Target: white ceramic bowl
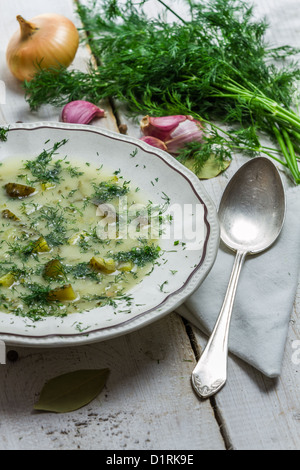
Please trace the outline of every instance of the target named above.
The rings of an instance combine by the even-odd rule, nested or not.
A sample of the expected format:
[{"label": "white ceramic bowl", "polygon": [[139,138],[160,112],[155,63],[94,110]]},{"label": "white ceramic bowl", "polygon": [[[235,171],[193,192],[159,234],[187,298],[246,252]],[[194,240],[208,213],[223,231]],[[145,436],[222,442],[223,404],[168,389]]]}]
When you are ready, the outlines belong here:
[{"label": "white ceramic bowl", "polygon": [[64,318],[49,317],[37,322],[0,311],[0,339],[11,345],[46,347],[74,345],[100,341],[133,331],[159,319],[168,313],[173,311],[190,295],[194,292],[204,279],[213,265],[219,244],[219,227],[216,209],[196,176],[167,153],[151,147],[140,140],[91,126],[44,122],[10,125],[7,142],[0,142],[0,163],[8,158],[21,157],[27,160],[36,156],[43,150],[44,143],[49,139],[52,144],[65,138],[69,140],[61,149],[62,156],[68,155],[69,161],[82,159],[86,162],[94,163],[112,171],[119,169],[125,180],[140,188],[155,203],[161,204],[166,194],[169,199],[169,209],[175,209],[173,220],[169,228],[169,236],[163,235],[159,244],[162,249],[162,254],[151,274],[129,292],[132,299],[130,306],[120,303],[117,309],[110,306],[101,307],[88,312],[71,314]]}]

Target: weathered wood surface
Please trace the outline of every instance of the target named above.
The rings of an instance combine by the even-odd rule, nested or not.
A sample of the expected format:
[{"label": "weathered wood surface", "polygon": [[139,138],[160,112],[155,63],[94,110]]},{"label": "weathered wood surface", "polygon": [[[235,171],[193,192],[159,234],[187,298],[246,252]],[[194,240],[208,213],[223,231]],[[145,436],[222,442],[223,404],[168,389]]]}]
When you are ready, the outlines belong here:
[{"label": "weathered wood surface", "polygon": [[[93,345],[55,349],[17,348],[18,360],[0,366],[0,449],[104,449],[126,450],[135,449],[161,450],[267,449],[300,449],[300,439],[299,358],[295,353],[295,342],[299,337],[299,310],[300,291],[298,290],[285,353],[282,375],[278,380],[269,379],[238,359],[229,357],[229,382],[214,399],[202,401],[198,399],[191,388],[190,375],[196,361],[194,350],[200,351],[207,339],[193,327],[186,326],[180,317],[174,314],[131,334]],[[29,110],[20,85],[10,74],[5,63],[5,52],[8,39],[17,28],[16,15],[21,14],[27,18],[49,11],[64,14],[78,24],[72,0],[12,0],[0,3],[0,78],[6,85],[6,102],[0,106],[0,124],[22,121],[59,121],[60,110],[47,106],[34,113]],[[75,412],[57,415],[32,411],[45,380],[62,373],[81,368],[97,368],[110,367],[111,373],[104,391],[90,404]],[[300,12],[295,0],[286,0],[280,22],[275,18],[272,25],[273,38],[285,37],[289,43],[300,46]],[[217,204],[229,177],[236,170],[234,162],[228,173],[203,184]],[[257,0],[257,15],[273,13],[282,10],[281,0]],[[117,131],[117,126],[111,109],[105,104],[107,118],[98,120],[96,124]],[[81,45],[73,66],[84,70],[89,56],[89,50]],[[127,120],[129,135],[139,136],[139,129]],[[179,6],[180,2],[176,1],[171,6]],[[148,4],[153,9],[154,0]]]}]

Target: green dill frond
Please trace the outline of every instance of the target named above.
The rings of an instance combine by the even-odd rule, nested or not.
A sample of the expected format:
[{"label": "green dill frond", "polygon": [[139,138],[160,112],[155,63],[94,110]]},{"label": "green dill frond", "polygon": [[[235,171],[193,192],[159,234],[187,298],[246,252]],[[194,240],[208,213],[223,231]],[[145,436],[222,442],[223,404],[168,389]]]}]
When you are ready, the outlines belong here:
[{"label": "green dill frond", "polygon": [[119,262],[124,262],[131,261],[138,266],[143,266],[151,262],[153,263],[160,255],[160,247],[153,245],[146,245],[143,247],[134,247],[129,251],[123,252],[119,252],[113,255],[113,259],[117,260]]},{"label": "green dill frond", "polygon": [[65,145],[68,139],[63,139],[62,141],[54,143],[53,147],[48,150],[44,149],[35,159],[27,161],[24,166],[27,169],[29,169],[32,175],[37,181],[42,182],[59,182],[59,176],[61,172],[61,162],[57,161],[50,165],[52,162],[53,157],[61,146]]},{"label": "green dill frond", "polygon": [[9,128],[1,127],[0,128],[0,141],[4,142],[7,141],[7,134],[9,130]]},{"label": "green dill frond", "polygon": [[[33,110],[46,103],[60,106],[73,99],[86,99],[95,103],[107,97],[126,104],[129,112],[135,116],[145,114],[160,116],[171,114],[182,114],[183,109],[194,117],[201,116],[203,120],[222,122],[241,128],[236,135],[235,144],[249,140],[245,146],[248,150],[262,148],[258,143],[258,133],[265,134],[279,145],[272,128],[275,124],[291,133],[291,144],[299,149],[300,117],[292,110],[297,92],[297,82],[300,78],[300,69],[296,60],[290,60],[300,51],[286,44],[273,49],[265,40],[268,23],[255,17],[253,6],[242,0],[205,0],[187,2],[191,15],[190,20],[181,20],[174,10],[171,21],[166,21],[163,14],[157,18],[148,18],[143,9],[144,1],[136,2],[129,0],[123,5],[116,0],[93,1],[87,6],[78,5],[78,13],[87,33],[87,39],[98,64],[96,68],[89,66],[86,72],[62,69],[48,71],[40,70],[33,80],[24,84],[26,99]],[[172,9],[165,6],[172,14]]]}]

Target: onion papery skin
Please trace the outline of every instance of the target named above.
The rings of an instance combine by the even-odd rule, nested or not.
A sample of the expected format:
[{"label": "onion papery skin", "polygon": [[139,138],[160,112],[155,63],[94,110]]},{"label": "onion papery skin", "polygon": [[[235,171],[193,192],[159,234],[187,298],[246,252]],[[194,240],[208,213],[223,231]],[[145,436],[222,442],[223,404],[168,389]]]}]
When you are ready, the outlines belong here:
[{"label": "onion papery skin", "polygon": [[6,58],[9,69],[14,76],[21,81],[30,81],[39,69],[57,68],[61,66],[68,67],[72,62],[76,54],[79,43],[79,33],[72,21],[62,15],[51,13],[46,13],[33,18],[28,22],[23,19],[20,15],[16,17],[20,24],[20,29],[14,33],[9,42],[6,53]]}]

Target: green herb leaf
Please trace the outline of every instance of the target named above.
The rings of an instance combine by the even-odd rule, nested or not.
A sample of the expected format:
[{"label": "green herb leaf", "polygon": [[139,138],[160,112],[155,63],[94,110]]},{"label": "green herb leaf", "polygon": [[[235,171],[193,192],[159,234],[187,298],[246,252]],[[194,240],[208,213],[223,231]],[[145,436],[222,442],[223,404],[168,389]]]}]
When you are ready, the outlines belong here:
[{"label": "green herb leaf", "polygon": [[93,196],[93,200],[100,204],[107,202],[115,198],[120,197],[128,193],[129,191],[128,183],[124,182],[122,186],[112,182],[105,182],[98,184],[93,183],[94,192]]},{"label": "green herb leaf", "polygon": [[60,160],[55,162],[51,165],[53,157],[61,146],[66,144],[67,140],[65,138],[60,142],[54,143],[53,147],[49,150],[43,150],[34,160],[26,161],[25,168],[30,170],[32,174],[36,179],[36,181],[43,182],[60,182],[61,164]]},{"label": "green herb leaf", "polygon": [[4,141],[3,142],[7,141],[7,134],[9,130],[9,128],[0,127],[0,141]]},{"label": "green herb leaf", "polygon": [[[122,4],[116,0],[100,1],[94,0],[86,7],[78,3],[78,12],[88,34],[87,39],[99,66],[84,72],[62,68],[55,71],[42,69],[30,82],[25,82],[25,99],[29,102],[31,109],[37,109],[43,102],[60,106],[69,100],[80,99],[96,102],[102,99],[113,98],[126,104],[128,109],[136,116],[144,115],[161,116],[181,114],[190,115],[212,128],[215,141],[217,126],[213,123],[218,122],[234,127],[218,136],[218,140],[231,151],[241,151],[254,155],[263,153],[285,166],[289,171],[296,184],[300,184],[300,171],[298,166],[300,142],[300,117],[293,110],[299,98],[297,86],[300,76],[300,69],[296,61],[289,60],[298,50],[288,45],[271,48],[264,38],[268,28],[267,20],[256,20],[252,5],[243,0],[189,0],[190,20],[184,20],[161,0],[157,0],[174,14],[174,23],[165,20],[163,14],[156,19],[147,17],[143,7],[145,0],[136,1],[128,0]],[[267,135],[273,147],[261,145],[260,135]]]},{"label": "green herb leaf", "polygon": [[199,179],[210,179],[215,177],[227,169],[230,164],[230,161],[219,162],[212,154],[207,160],[201,167],[202,168],[198,169],[195,160],[191,159],[184,162],[185,166],[192,171],[197,175]]},{"label": "green herb leaf", "polygon": [[93,370],[85,370],[83,369],[64,374],[51,379],[44,386],[42,390],[38,401],[34,406],[34,410],[48,411],[58,413],[64,413],[76,410],[84,406],[93,400],[102,390],[105,385],[109,375],[109,369]]},{"label": "green herb leaf", "polygon": [[179,153],[177,159],[196,174],[199,179],[209,179],[215,177],[227,169],[231,162],[231,155],[227,148],[222,144],[218,135],[217,134],[209,139],[205,139],[203,143],[197,142],[192,142],[184,147]]},{"label": "green herb leaf", "polygon": [[124,262],[131,261],[138,266],[143,266],[151,262],[153,263],[160,255],[160,247],[155,245],[151,246],[147,245],[143,247],[133,247],[130,251],[122,252],[122,251],[112,255],[113,259],[117,260],[119,262]]}]

